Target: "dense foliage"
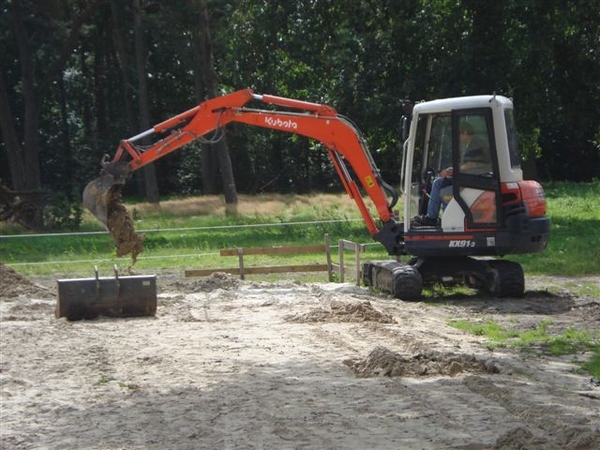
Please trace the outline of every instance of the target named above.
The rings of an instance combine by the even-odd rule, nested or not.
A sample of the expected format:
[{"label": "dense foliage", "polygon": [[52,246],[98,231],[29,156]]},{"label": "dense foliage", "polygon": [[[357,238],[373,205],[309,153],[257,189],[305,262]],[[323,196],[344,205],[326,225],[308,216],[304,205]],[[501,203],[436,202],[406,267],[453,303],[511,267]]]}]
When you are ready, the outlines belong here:
[{"label": "dense foliage", "polygon": [[[43,189],[73,199],[98,172],[98,162],[104,153],[113,153],[118,141],[145,129],[138,109],[143,94],[141,78],[148,82],[149,120],[154,124],[191,107],[211,92],[206,66],[211,64],[220,94],[251,86],[255,91],[329,104],[351,119],[362,129],[386,180],[397,183],[401,149],[397,132],[404,101],[494,92],[512,97],[516,106],[524,160],[531,176],[547,180],[590,181],[599,178],[600,166],[600,11],[596,1],[556,0],[279,0],[174,0],[170,1],[62,0],[6,0],[0,10],[0,51],[3,55],[0,76],[0,120],[3,138],[0,144],[0,180],[18,188]],[[338,182],[320,145],[301,138],[233,124],[227,134],[237,189],[241,192],[305,192],[339,187]],[[156,163],[160,194],[203,193],[202,162],[210,155],[195,144]],[[142,29],[145,78],[140,76],[135,23]],[[15,172],[10,143],[28,156]],[[37,183],[35,173],[15,179],[14,173],[40,170]],[[200,12],[203,7],[208,11],[210,36]],[[132,183],[141,194],[141,183]]]}]

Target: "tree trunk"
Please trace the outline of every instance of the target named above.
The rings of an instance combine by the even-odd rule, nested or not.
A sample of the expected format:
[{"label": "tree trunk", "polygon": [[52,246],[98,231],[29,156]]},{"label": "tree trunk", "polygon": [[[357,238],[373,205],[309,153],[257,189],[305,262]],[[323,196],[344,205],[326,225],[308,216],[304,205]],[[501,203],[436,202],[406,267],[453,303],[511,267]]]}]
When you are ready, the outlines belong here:
[{"label": "tree trunk", "polygon": [[[210,32],[208,10],[204,0],[196,0],[196,4],[199,14],[199,34],[200,54],[202,58],[199,69],[201,72],[207,96],[213,98],[218,96],[216,73],[215,73],[213,65],[212,40]],[[219,141],[211,146],[214,151],[208,152],[203,152],[203,175],[206,174],[204,156],[209,156],[209,161],[213,160],[214,153],[217,153],[218,164],[223,182],[223,190],[226,204],[237,204],[238,201],[230,154],[225,136]],[[210,163],[206,165],[210,167]]]},{"label": "tree trunk", "polygon": [[26,171],[23,166],[23,159],[21,156],[21,149],[18,136],[13,119],[13,114],[9,103],[2,70],[0,70],[0,130],[2,133],[7,153],[10,173],[12,180],[12,185],[15,190],[21,189],[24,184],[21,179],[22,174]]},{"label": "tree trunk", "polygon": [[[133,83],[129,74],[129,70],[131,65],[119,19],[120,15],[118,0],[110,0],[113,31],[113,37],[119,58],[122,81],[124,88],[124,103],[130,129],[132,133],[150,128],[150,112],[145,64],[145,53],[143,43],[143,32],[141,20],[140,0],[133,0],[136,73],[138,77],[138,102],[139,120],[137,120],[133,105],[131,100],[135,93],[132,89]],[[147,200],[152,203],[158,204],[159,197],[156,173],[154,164],[148,164],[138,175],[138,192],[144,192]]]},{"label": "tree trunk", "polygon": [[38,96],[36,92],[35,79],[35,55],[30,43],[23,23],[20,5],[16,5],[11,12],[16,36],[22,75],[22,88],[25,114],[24,121],[23,146],[16,151],[12,156],[18,158],[21,163],[22,173],[13,174],[14,190],[40,190],[41,184],[38,149],[39,107]]},{"label": "tree trunk", "polygon": [[[138,79],[138,101],[141,129],[144,130],[151,128],[149,96],[145,62],[146,54],[143,39],[143,31],[140,0],[133,0],[134,14],[134,26],[135,46],[136,64]],[[146,197],[147,201],[157,206],[159,202],[159,196],[155,165],[152,163],[144,166],[144,176]]]},{"label": "tree trunk", "polygon": [[[61,128],[64,151],[64,165],[61,175],[64,179],[65,186],[71,185],[75,177],[73,176],[75,163],[72,152],[68,121],[67,95],[66,92],[63,78],[59,76],[58,80],[60,109],[61,113]],[[66,197],[70,202],[74,202],[73,193],[73,188],[70,186],[65,192]]]},{"label": "tree trunk", "polygon": [[[201,9],[198,0],[194,3],[198,16],[197,25],[192,30],[194,52],[193,53],[195,99],[198,104],[206,98],[206,86],[203,71],[204,63],[204,59],[203,55],[204,51],[204,31],[201,27],[200,13]],[[220,192],[218,184],[218,174],[219,168],[217,155],[213,146],[209,144],[201,144],[201,170],[202,190],[205,195],[215,195]]]},{"label": "tree trunk", "polygon": [[[120,73],[119,60],[115,36],[114,25],[111,14],[106,26],[99,30],[97,38],[93,42],[93,65],[89,68],[84,53],[80,58],[80,64],[82,76],[93,80],[92,97],[83,96],[79,99],[82,103],[83,117],[83,123],[86,137],[92,150],[93,159],[97,164],[103,159],[104,155],[111,153],[116,144],[111,138],[110,127],[111,120],[109,116],[110,104],[107,97],[109,73]],[[96,169],[100,171],[100,163]],[[108,46],[106,40],[110,41]],[[128,111],[127,106],[124,111]]]},{"label": "tree trunk", "polygon": [[[12,18],[17,44],[22,75],[21,77],[24,106],[23,137],[23,144],[12,147],[8,147],[9,159],[17,161],[10,166],[18,171],[11,174],[14,191],[41,191],[41,179],[39,161],[38,142],[39,114],[40,103],[36,92],[35,77],[35,55],[28,38],[22,18],[21,4],[17,4],[12,10]],[[43,228],[43,205],[38,205],[40,210],[29,217],[30,223],[23,224],[27,227],[38,230]],[[19,134],[15,131],[15,136]]]},{"label": "tree trunk", "polygon": [[[120,19],[122,13],[119,9],[119,2],[116,0],[110,0],[112,29],[112,38],[116,48],[123,89],[123,102],[129,130],[133,134],[138,132],[140,126],[137,121],[132,100],[134,96],[133,85],[130,75],[130,60],[125,41],[125,36],[121,28]],[[137,177],[136,192],[140,193],[145,190],[142,184],[143,172],[139,172],[140,177]]]},{"label": "tree trunk", "polygon": [[112,32],[112,36],[117,52],[124,91],[123,99],[124,103],[127,120],[132,132],[134,130],[139,126],[136,124],[135,115],[130,98],[132,97],[131,89],[132,83],[129,74],[129,59],[124,40],[124,36],[121,29],[119,19],[120,13],[117,0],[111,0]]}]

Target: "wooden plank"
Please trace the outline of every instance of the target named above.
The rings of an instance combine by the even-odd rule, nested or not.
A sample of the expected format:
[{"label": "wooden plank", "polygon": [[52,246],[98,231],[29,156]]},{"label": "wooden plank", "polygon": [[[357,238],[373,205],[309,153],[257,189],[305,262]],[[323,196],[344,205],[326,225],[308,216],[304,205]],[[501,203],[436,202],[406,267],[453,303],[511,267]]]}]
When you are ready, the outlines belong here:
[{"label": "wooden plank", "polygon": [[[328,271],[328,264],[309,264],[307,265],[272,266],[244,267],[244,274],[286,273],[291,272],[309,272]],[[185,277],[204,276],[208,276],[216,272],[223,272],[235,275],[240,275],[240,269],[236,267],[237,268],[223,268],[207,269],[185,270]]]},{"label": "wooden plank", "polygon": [[306,265],[275,266],[270,266],[245,268],[245,273],[276,273],[299,272],[306,272],[325,271],[329,270],[326,264],[308,264]]},{"label": "wooden plank", "polygon": [[241,270],[237,267],[233,268],[224,268],[202,269],[190,269],[184,271],[184,277],[208,276],[212,275],[214,273],[220,273],[218,272],[226,273],[234,275],[239,275]]},{"label": "wooden plank", "polygon": [[[185,277],[202,276],[207,276],[217,272],[223,272],[238,275],[243,279],[248,274],[281,273],[304,272],[327,271],[330,282],[332,279],[332,266],[329,241],[329,236],[325,234],[324,244],[318,245],[292,246],[284,246],[262,247],[246,248],[224,249],[220,250],[220,256],[238,256],[239,260],[239,268],[225,268],[186,270]],[[300,253],[319,253],[325,252],[327,260],[327,264],[290,265],[282,266],[278,266],[246,267],[244,257],[248,255],[266,255]]]},{"label": "wooden plank", "polygon": [[355,243],[355,242],[342,239],[338,241],[339,248],[340,247],[341,247],[346,250],[361,252],[364,252],[366,248],[366,245],[364,244]]},{"label": "wooden plank", "polygon": [[208,276],[212,275],[213,273],[217,273],[221,272],[230,274],[235,275],[240,275],[240,270],[238,266],[233,268],[224,268],[202,269],[191,269],[184,272],[185,277]]},{"label": "wooden plank", "polygon": [[[243,255],[258,255],[281,254],[298,253],[323,252],[327,251],[325,245],[312,245],[308,246],[296,246],[274,247],[264,247],[242,248]],[[235,256],[239,255],[239,249],[224,249],[220,250],[220,256]]]}]

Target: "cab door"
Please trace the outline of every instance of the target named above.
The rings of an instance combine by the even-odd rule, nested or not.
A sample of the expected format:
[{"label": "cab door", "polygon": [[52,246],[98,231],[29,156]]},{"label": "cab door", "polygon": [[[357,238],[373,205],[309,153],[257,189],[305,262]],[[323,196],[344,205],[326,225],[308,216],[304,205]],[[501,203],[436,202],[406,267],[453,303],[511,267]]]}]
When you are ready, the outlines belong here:
[{"label": "cab door", "polygon": [[418,214],[425,214],[427,209],[428,195],[431,189],[431,184],[437,173],[442,169],[452,165],[453,157],[453,141],[451,113],[443,114],[420,114],[417,119],[417,128],[414,149],[413,166],[410,172],[411,176],[408,217]]},{"label": "cab door", "polygon": [[496,228],[500,219],[499,214],[501,201],[493,123],[491,109],[484,108],[469,110],[456,110],[452,112],[452,129],[453,139],[452,166],[454,171],[452,189],[453,197],[450,201],[442,216],[442,227],[444,231],[463,231],[467,229],[483,229]]}]

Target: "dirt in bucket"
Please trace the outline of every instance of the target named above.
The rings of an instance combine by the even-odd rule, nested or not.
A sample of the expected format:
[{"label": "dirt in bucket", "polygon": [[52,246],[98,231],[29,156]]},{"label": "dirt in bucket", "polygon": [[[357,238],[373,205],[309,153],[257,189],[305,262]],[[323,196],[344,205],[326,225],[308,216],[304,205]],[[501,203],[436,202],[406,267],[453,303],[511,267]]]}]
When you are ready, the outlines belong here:
[{"label": "dirt in bucket", "polygon": [[135,232],[134,222],[128,211],[121,202],[121,189],[112,189],[107,195],[107,227],[117,246],[117,256],[121,257],[131,253],[132,262],[130,268],[135,264],[137,257],[143,250],[143,242],[145,237],[140,235]]}]

